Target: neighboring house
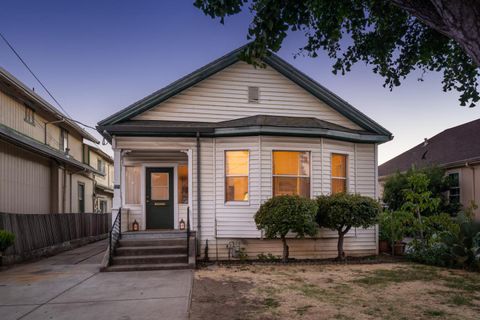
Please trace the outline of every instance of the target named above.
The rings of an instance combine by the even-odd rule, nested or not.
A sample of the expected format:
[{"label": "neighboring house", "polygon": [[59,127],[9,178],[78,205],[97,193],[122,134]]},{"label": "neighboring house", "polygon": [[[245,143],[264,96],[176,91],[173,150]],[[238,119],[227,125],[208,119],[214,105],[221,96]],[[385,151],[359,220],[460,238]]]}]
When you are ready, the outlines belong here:
[{"label": "neighboring house", "polygon": [[95,182],[95,196],[94,211],[104,213],[111,212],[113,202],[113,158],[109,155],[97,147],[85,144],[84,148],[88,148],[88,159],[85,160],[90,166],[95,168],[102,174],[94,174]]},{"label": "neighboring house", "polygon": [[[138,222],[141,230],[158,229],[179,229],[180,223],[186,221],[188,207],[191,213],[190,223],[201,245],[199,255],[204,256],[207,239],[210,259],[226,259],[243,247],[250,258],[256,258],[260,252],[281,255],[282,247],[280,240],[264,240],[254,221],[254,216],[260,205],[272,196],[286,194],[313,198],[318,195],[345,191],[377,198],[377,145],[392,139],[391,133],[331,92],[274,54],[264,59],[267,68],[256,68],[239,60],[239,48],[124,109],[100,122],[97,128],[104,137],[113,143],[115,167],[114,210],[121,207],[128,210],[127,229],[131,230],[133,220]],[[290,256],[297,258],[332,257],[336,255],[336,232],[323,229],[316,238],[290,241]],[[349,255],[368,255],[377,253],[377,228],[353,229],[347,236],[345,248]]]},{"label": "neighboring house", "polygon": [[[450,201],[459,202],[464,207],[470,207],[472,202],[478,205],[480,201],[480,145],[479,141],[480,125],[480,118],[473,121],[448,129],[440,133],[429,139],[425,139],[422,143],[379,166],[379,181],[380,189],[383,190],[383,184],[389,176],[397,172],[404,172],[413,167],[419,168],[431,166],[438,166],[444,168],[447,174],[453,179],[454,183],[448,194]],[[480,219],[480,210],[477,208],[475,212],[477,219]]]},{"label": "neighboring house", "polygon": [[84,157],[83,138],[98,143],[96,139],[81,128],[74,122],[66,118],[55,108],[6,71],[0,68],[0,212],[13,213],[55,213],[78,212],[93,212],[94,194],[94,181],[93,174],[102,174],[83,162]]}]

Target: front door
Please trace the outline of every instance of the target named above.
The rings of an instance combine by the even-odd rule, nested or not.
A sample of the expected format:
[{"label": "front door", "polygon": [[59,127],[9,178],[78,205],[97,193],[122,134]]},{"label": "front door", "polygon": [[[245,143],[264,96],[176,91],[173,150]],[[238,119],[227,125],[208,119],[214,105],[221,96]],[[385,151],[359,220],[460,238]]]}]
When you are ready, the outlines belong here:
[{"label": "front door", "polygon": [[174,229],[174,183],[173,168],[146,168],[146,229]]}]

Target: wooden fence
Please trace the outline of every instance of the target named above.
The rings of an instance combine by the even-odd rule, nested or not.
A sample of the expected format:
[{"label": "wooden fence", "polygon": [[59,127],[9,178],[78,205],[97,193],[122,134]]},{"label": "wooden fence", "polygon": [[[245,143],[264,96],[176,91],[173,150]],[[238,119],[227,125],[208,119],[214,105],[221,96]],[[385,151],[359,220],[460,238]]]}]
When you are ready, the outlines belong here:
[{"label": "wooden fence", "polygon": [[15,244],[6,251],[6,255],[24,255],[39,249],[55,246],[74,240],[100,236],[109,233],[111,214],[81,213],[49,214],[20,214],[0,213],[0,228],[15,233]]}]

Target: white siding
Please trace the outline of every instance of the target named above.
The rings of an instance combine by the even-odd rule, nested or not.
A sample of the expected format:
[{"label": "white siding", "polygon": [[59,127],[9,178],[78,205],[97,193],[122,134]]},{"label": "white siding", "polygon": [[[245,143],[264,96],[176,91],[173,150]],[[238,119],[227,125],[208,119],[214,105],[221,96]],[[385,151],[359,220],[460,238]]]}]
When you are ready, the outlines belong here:
[{"label": "white siding", "polygon": [[[201,138],[201,254],[204,254],[205,244],[208,239],[210,258],[228,259],[227,244],[238,241],[252,259],[260,253],[281,254],[281,241],[261,239],[261,234],[254,222],[254,215],[262,203],[272,196],[272,150],[292,150],[309,151],[311,155],[311,175],[312,197],[330,193],[330,162],[332,153],[342,153],[348,155],[348,183],[349,191],[373,197],[375,193],[375,145],[360,144],[317,138],[273,137],[258,137]],[[132,153],[124,159],[128,162],[135,161],[139,164],[151,162],[158,160],[180,163],[185,163],[186,157],[178,157],[178,149],[193,150],[193,191],[192,229],[197,229],[197,174],[196,143],[195,138],[150,138],[133,137],[127,138],[117,137],[117,147],[132,150],[151,150],[149,154],[138,153],[141,157],[133,160]],[[236,204],[225,204],[224,150],[250,150],[249,167],[249,188],[250,198],[248,203]],[[321,258],[334,257],[336,253],[336,232],[322,229],[316,239],[290,239],[290,253],[293,258]],[[376,228],[354,229],[348,233],[345,244],[345,249],[348,255],[367,255],[376,253]],[[130,222],[135,218],[139,222],[143,220],[142,206],[129,207],[131,211]],[[178,219],[186,219],[186,205],[178,205]]]},{"label": "white siding", "polygon": [[[315,97],[293,82],[270,67],[264,68],[256,68],[244,62],[238,62],[233,65],[204,80],[153,108],[137,116],[134,120],[149,120],[194,121],[217,122],[261,114],[284,116],[313,117],[354,129],[361,129],[360,127]],[[259,103],[248,103],[248,86],[259,86]]]}]

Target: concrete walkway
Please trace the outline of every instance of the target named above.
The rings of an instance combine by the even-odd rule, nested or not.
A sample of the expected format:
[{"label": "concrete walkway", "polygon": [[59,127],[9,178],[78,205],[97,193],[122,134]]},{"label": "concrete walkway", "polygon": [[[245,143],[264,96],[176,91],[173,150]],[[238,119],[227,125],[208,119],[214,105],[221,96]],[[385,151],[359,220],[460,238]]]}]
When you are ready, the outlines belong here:
[{"label": "concrete walkway", "polygon": [[187,319],[193,275],[193,270],[125,272],[99,273],[99,265],[106,247],[106,240],[79,248],[33,263],[20,265],[0,273],[0,316],[1,320],[20,319],[73,319],[77,320],[88,319],[100,320],[105,319],[111,320],[146,319]]}]

